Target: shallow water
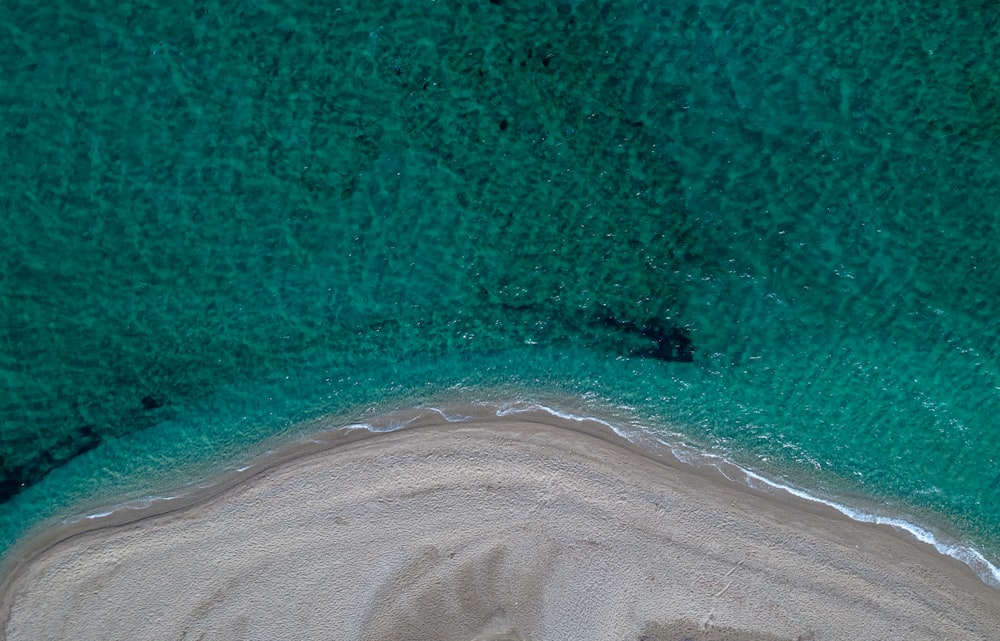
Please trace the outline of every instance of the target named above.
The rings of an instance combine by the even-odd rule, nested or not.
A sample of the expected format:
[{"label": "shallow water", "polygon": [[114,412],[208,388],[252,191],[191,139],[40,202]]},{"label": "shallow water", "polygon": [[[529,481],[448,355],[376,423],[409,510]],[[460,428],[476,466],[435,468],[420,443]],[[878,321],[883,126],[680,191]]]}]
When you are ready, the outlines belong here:
[{"label": "shallow water", "polygon": [[243,457],[300,420],[330,413],[359,418],[427,399],[577,396],[596,412],[604,407],[822,495],[842,496],[971,539],[993,559],[1000,557],[1000,401],[997,249],[1000,239],[997,99],[997,18],[989,7],[956,2],[915,8],[880,2],[819,4],[811,12],[788,3],[503,2],[339,3],[197,2],[189,6],[6,2],[0,8],[2,33],[0,234],[0,461],[3,473],[0,537],[5,548],[28,526],[89,498],[147,492],[159,482]]}]

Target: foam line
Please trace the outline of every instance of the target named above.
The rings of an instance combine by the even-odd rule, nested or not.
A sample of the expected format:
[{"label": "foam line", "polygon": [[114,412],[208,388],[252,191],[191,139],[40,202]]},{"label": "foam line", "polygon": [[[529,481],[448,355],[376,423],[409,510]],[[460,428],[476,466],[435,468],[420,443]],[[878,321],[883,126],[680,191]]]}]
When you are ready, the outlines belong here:
[{"label": "foam line", "polygon": [[696,466],[708,464],[714,467],[724,476],[731,479],[722,469],[722,464],[738,469],[745,475],[744,484],[754,488],[753,482],[757,482],[775,490],[785,492],[801,499],[831,507],[850,519],[860,522],[890,526],[906,532],[921,542],[931,545],[940,553],[955,559],[970,567],[986,584],[1000,589],[1000,568],[992,563],[979,551],[971,546],[946,543],[938,539],[931,531],[902,519],[877,515],[833,501],[821,498],[800,489],[774,481],[716,454],[696,450],[687,446],[682,447],[664,440],[662,436],[651,430],[642,428],[637,432],[630,432],[600,418],[576,415],[539,404],[502,405],[496,412],[498,417],[534,411],[542,411],[561,419],[579,422],[594,422],[605,426],[630,442],[636,443],[640,434],[649,436],[670,449],[675,458],[686,464]]}]

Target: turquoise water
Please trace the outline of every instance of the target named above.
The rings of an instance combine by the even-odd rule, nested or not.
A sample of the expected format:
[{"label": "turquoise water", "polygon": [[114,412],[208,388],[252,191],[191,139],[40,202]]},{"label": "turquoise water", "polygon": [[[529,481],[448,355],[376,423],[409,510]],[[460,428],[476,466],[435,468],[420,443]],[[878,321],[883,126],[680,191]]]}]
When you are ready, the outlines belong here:
[{"label": "turquoise water", "polygon": [[791,483],[929,525],[1000,558],[1000,299],[1000,217],[998,15],[989,3],[947,2],[916,8],[885,2],[769,3],[599,2],[265,2],[39,3],[13,0],[0,4],[0,224],[0,495],[0,540],[4,549],[31,525],[103,496],[149,493],[157,484],[244,457],[304,419],[330,413],[358,417],[429,399],[576,396]]}]

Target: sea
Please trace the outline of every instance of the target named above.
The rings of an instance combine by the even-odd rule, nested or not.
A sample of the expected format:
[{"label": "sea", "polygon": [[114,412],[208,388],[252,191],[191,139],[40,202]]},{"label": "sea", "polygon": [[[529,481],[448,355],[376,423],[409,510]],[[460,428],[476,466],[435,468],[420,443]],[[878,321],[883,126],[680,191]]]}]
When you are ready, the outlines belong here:
[{"label": "sea", "polygon": [[302,433],[313,420],[345,426],[404,409],[453,402],[543,405],[574,416],[597,416],[734,463],[753,477],[838,506],[856,518],[897,524],[971,564],[984,580],[1000,586],[1000,73],[1000,9],[981,1],[793,0],[386,0],[4,0],[0,13],[0,551],[30,532],[119,502],[167,499]]}]

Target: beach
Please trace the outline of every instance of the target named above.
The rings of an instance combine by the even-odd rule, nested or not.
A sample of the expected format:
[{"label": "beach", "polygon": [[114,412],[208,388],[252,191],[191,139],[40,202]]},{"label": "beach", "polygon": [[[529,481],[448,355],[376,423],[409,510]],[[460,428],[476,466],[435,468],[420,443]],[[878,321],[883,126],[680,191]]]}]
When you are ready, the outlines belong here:
[{"label": "beach", "polygon": [[456,421],[425,419],[420,426],[383,433],[357,429],[288,447],[186,502],[53,526],[23,544],[6,568],[0,595],[1,637],[6,640],[284,639],[445,640],[550,640],[563,639],[717,640],[1000,639],[1000,592],[984,584],[967,566],[892,528],[855,522],[826,506],[729,480],[717,470],[685,465],[668,454],[632,444],[602,425],[533,414]]}]

